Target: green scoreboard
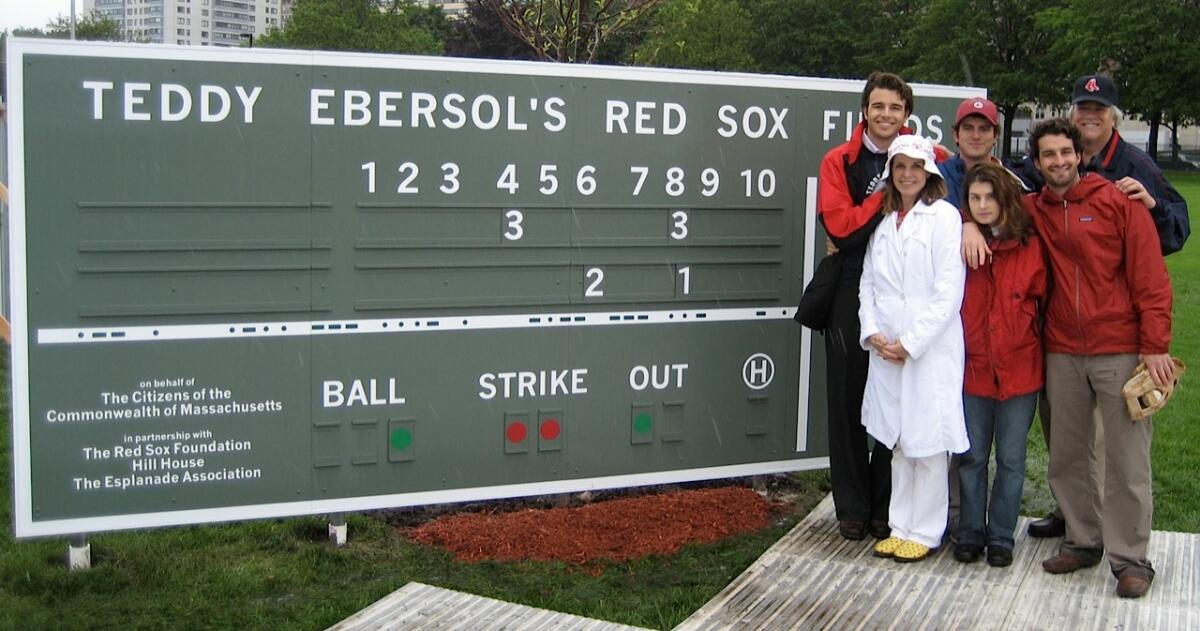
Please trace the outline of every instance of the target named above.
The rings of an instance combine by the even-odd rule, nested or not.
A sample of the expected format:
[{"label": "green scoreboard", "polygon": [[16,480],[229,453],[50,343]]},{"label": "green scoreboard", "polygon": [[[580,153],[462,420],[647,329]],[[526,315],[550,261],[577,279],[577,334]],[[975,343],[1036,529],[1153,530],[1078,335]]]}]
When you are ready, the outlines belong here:
[{"label": "green scoreboard", "polygon": [[[81,43],[8,38],[8,282],[11,307],[15,531],[21,537],[345,511],[747,475],[827,466],[822,342],[791,319],[805,281],[824,247],[815,222],[816,174],[822,154],[847,138],[858,117],[861,82],[680,71],[314,52]],[[979,90],[917,85],[918,109],[909,125],[947,145],[957,102]]]}]

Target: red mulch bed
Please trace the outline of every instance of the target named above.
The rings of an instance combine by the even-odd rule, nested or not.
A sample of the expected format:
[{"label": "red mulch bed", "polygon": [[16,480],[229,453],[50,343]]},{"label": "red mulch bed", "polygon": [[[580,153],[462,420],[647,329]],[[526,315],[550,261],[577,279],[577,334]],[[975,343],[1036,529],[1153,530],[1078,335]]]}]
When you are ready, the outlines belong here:
[{"label": "red mulch bed", "polygon": [[443,516],[411,530],[410,537],[417,542],[444,547],[462,561],[502,560],[509,561],[526,559],[586,564],[599,559],[622,560],[652,555],[670,555],[689,543],[705,543],[765,528],[771,520],[772,504],[750,488],[732,486],[680,491],[670,493],[609,500],[576,507],[529,509],[504,513],[460,513]]}]

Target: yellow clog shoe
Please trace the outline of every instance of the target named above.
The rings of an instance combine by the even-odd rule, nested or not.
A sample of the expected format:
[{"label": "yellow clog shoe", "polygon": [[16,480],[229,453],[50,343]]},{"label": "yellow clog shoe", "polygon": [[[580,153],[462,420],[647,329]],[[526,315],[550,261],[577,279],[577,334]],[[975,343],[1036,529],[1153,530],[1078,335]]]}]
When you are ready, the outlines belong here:
[{"label": "yellow clog shoe", "polygon": [[931,550],[929,547],[914,541],[904,540],[893,552],[892,558],[897,562],[904,563],[916,562],[923,560],[930,554]]},{"label": "yellow clog shoe", "polygon": [[893,536],[885,539],[879,542],[874,546],[873,555],[880,558],[892,558],[898,548],[905,542],[903,539]]}]

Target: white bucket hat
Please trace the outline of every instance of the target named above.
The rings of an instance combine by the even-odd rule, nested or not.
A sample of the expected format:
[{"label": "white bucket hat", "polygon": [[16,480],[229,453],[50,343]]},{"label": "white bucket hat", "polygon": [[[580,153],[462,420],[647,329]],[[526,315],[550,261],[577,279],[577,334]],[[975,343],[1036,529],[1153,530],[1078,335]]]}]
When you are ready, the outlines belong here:
[{"label": "white bucket hat", "polygon": [[941,174],[936,165],[936,158],[933,146],[929,140],[917,135],[902,135],[893,140],[889,148],[887,156],[887,163],[881,177],[884,182],[889,181],[890,169],[894,156],[901,154],[914,159],[923,160],[925,171],[940,178]]}]

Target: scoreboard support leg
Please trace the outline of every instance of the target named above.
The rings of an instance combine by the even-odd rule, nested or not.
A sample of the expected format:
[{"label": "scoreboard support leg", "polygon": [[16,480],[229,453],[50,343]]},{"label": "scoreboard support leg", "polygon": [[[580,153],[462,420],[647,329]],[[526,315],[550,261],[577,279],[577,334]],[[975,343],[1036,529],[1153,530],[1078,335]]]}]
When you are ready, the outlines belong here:
[{"label": "scoreboard support leg", "polygon": [[348,527],[346,521],[345,513],[334,513],[329,516],[328,532],[330,541],[337,547],[341,547],[345,546],[347,541]]},{"label": "scoreboard support leg", "polygon": [[76,571],[84,571],[91,568],[91,559],[90,546],[85,535],[73,535],[70,539],[67,558],[68,569],[73,572]]}]

